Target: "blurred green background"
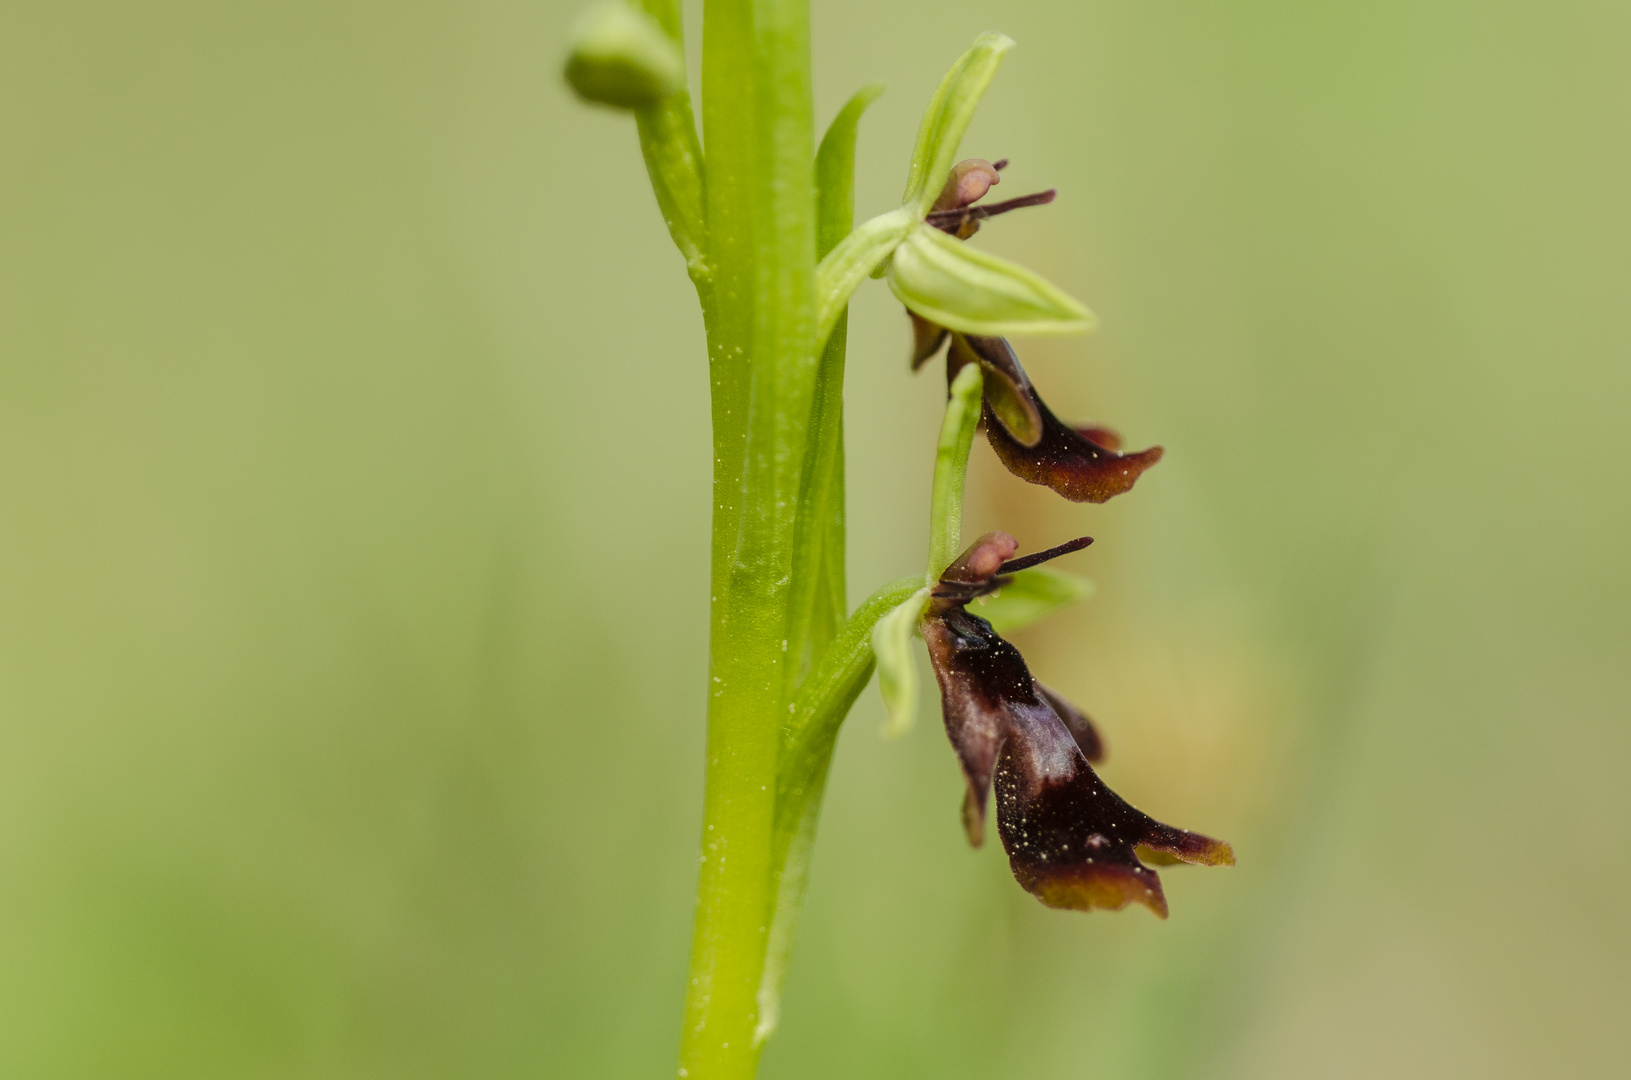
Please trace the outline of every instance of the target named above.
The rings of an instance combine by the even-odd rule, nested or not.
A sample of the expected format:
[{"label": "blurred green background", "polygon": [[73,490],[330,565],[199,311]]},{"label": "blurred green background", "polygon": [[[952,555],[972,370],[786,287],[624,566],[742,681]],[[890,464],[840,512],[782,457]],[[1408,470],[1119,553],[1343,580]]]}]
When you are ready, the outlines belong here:
[{"label": "blurred green background", "polygon": [[[556,71],[575,3],[13,3],[0,11],[0,1077],[639,1077],[671,1074],[685,961],[700,804],[709,450],[701,322],[646,186],[629,122],[571,102]],[[1020,344],[1035,379],[1062,415],[1109,422],[1168,456],[1130,495],[1102,508],[1071,506],[1007,477],[976,447],[970,529],[1005,527],[1031,549],[1091,531],[1100,542],[1066,563],[1100,582],[1097,599],[1020,635],[1034,670],[1095,714],[1109,738],[1108,782],[1156,816],[1233,840],[1236,870],[1165,872],[1173,917],[1046,911],[1010,881],[999,849],[969,852],[958,829],[959,773],[932,714],[903,742],[881,742],[875,692],[865,694],[840,744],[783,1031],[765,1054],[765,1077],[1622,1077],[1627,1071],[1631,664],[1631,6],[1608,2],[841,2],[814,11],[818,123],[866,80],[891,87],[863,125],[857,209],[866,216],[895,204],[918,114],[943,69],[979,30],[1000,27],[1019,41],[964,146],[968,154],[1013,159],[1004,194],[1058,185],[1058,203],[993,224],[977,242],[1036,267],[1096,308],[1105,328],[1091,339]],[[849,390],[853,598],[921,565],[940,378],[907,373],[905,319],[875,282],[854,303]]]}]

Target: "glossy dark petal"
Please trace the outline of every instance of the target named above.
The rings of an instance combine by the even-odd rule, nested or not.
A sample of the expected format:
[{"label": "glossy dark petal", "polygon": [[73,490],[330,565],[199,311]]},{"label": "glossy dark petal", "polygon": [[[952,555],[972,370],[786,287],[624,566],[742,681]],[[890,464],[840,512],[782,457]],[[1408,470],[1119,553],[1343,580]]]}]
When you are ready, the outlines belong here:
[{"label": "glossy dark petal", "polygon": [[1132,488],[1141,473],[1160,460],[1164,451],[1159,445],[1137,453],[1122,454],[1093,443],[1055,417],[1033,390],[1032,395],[1042,420],[1042,436],[1034,446],[1028,446],[1011,434],[988,404],[985,413],[987,440],[1000,460],[1015,475],[1034,484],[1045,485],[1071,501],[1101,503]]},{"label": "glossy dark petal", "polygon": [[907,309],[912,324],[913,334],[912,370],[917,370],[936,355],[944,344],[949,333],[947,329]]},{"label": "glossy dark petal", "polygon": [[1138,849],[1150,847],[1182,861],[1211,865],[1233,865],[1233,852],[1226,843],[1159,823],[1127,803],[1103,784],[1053,710],[1011,709],[1012,720],[999,750],[994,776],[999,828],[1016,881],[1050,907],[1084,910],[1095,908],[1118,909],[1136,901],[1164,919],[1168,908],[1158,874],[1139,860]]},{"label": "glossy dark petal", "polygon": [[1044,550],[1021,557],[1009,559],[1003,563],[998,572],[1002,575],[1009,575],[1038,566],[1066,554],[1081,550],[1093,543],[1092,536],[1082,536]]},{"label": "glossy dark petal", "polygon": [[1041,697],[1052,707],[1063,723],[1086,759],[1093,764],[1101,763],[1106,755],[1106,747],[1101,735],[1090,719],[1070,702],[1039,681],[1034,681],[1034,686]]},{"label": "glossy dark petal", "polygon": [[931,211],[925,218],[926,223],[958,238],[966,240],[979,231],[982,220],[1020,209],[1048,204],[1055,200],[1058,192],[1055,188],[995,203],[944,210]]},{"label": "glossy dark petal", "polygon": [[999,419],[1010,436],[1025,447],[1036,447],[1043,435],[1042,419],[1036,394],[1014,351],[1006,339],[999,337],[985,337],[953,333],[947,360],[948,384],[967,363],[980,362],[984,375],[983,398],[986,405]]}]

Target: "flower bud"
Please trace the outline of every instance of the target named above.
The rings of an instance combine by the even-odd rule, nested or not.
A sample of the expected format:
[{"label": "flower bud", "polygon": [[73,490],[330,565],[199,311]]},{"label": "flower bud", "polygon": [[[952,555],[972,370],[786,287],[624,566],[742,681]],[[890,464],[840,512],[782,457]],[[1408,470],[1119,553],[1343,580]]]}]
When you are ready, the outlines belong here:
[{"label": "flower bud", "polygon": [[590,7],[581,17],[571,36],[572,45],[565,66],[565,79],[582,100],[624,109],[645,109],[684,87],[684,59],[677,45],[650,16],[619,0]]}]

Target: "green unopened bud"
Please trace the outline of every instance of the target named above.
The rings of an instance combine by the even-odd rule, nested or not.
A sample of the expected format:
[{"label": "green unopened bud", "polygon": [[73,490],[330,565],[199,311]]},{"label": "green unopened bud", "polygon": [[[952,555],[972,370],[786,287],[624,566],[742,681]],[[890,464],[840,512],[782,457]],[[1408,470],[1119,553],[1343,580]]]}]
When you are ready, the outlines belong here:
[{"label": "green unopened bud", "polygon": [[642,109],[652,107],[684,86],[684,62],[679,47],[650,16],[618,0],[587,9],[573,30],[571,48],[565,67],[565,78],[580,98],[587,101],[624,109]]}]

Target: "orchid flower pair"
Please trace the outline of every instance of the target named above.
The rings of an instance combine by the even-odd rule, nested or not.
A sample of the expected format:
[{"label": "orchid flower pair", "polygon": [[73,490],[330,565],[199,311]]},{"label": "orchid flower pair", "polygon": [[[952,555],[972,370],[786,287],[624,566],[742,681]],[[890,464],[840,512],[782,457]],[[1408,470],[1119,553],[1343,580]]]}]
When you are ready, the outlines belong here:
[{"label": "orchid flower pair", "polygon": [[[940,693],[944,724],[967,781],[961,819],[972,846],[983,844],[988,796],[995,787],[998,828],[1016,880],[1050,907],[1087,910],[1141,903],[1164,919],[1168,910],[1160,879],[1149,864],[1232,865],[1233,850],[1222,841],[1163,824],[1129,805],[1105,785],[1091,766],[1104,758],[1104,742],[1086,715],[1033,677],[1019,651],[968,605],[1015,584],[1017,576],[1093,542],[1084,537],[1017,559],[1017,542],[1009,534],[991,531],[939,570],[931,565],[932,582],[879,622],[874,638],[886,703],[894,714],[911,708],[911,673],[903,635],[914,631],[925,641]],[[1069,427],[1042,402],[1007,338],[962,332],[945,326],[904,298],[913,325],[913,368],[930,361],[947,342],[948,413],[955,475],[963,471],[967,445],[957,429],[970,427],[978,393],[978,420],[999,460],[1015,475],[1078,502],[1103,502],[1128,490],[1163,455],[1160,447],[1122,455],[1119,437],[1105,427]],[[977,204],[999,181],[1004,162],[969,159],[953,167],[925,222],[960,240],[973,235],[981,221],[1013,209],[1050,203],[1052,190],[983,207]],[[936,515],[959,513],[960,492],[945,507],[937,490]],[[956,532],[956,522],[941,522],[939,528]]]},{"label": "orchid flower pair", "polygon": [[[679,1076],[747,1078],[778,1020],[780,995],[802,906],[823,791],[839,727],[875,669],[894,732],[912,721],[918,689],[911,639],[926,641],[947,731],[964,773],[963,827],[978,846],[994,790],[998,830],[1019,883],[1050,906],[1083,909],[1143,904],[1164,918],[1167,905],[1153,863],[1231,864],[1228,844],[1159,823],[1121,800],[1092,770],[1105,745],[1086,716],[1037,680],[1004,633],[1086,593],[1090,584],[1041,564],[1091,542],[1086,537],[1022,558],[1009,534],[989,533],[964,550],[959,536],[967,460],[978,427],[1007,469],[1072,501],[1100,503],[1129,490],[1163,450],[1123,453],[1113,431],[1062,422],[1039,397],[1008,338],[1084,333],[1095,323],[1087,307],[1032,271],[963,242],[999,214],[1053,202],[1054,191],[985,203],[1006,162],[954,161],[976,107],[1013,42],[1003,34],[982,34],[945,75],[922,117],[900,206],[854,226],[856,125],[881,86],[859,90],[833,120],[814,152],[807,8],[798,0],[710,5],[704,23],[702,139],[698,138],[687,85],[678,0],[603,0],[580,21],[564,74],[581,98],[633,114],[658,207],[696,289],[708,337],[714,454],[707,779],[695,930]],[[936,453],[927,574],[892,581],[846,611],[843,415],[847,302],[867,277],[882,277],[912,317],[914,369],[945,350],[948,402]]]}]

